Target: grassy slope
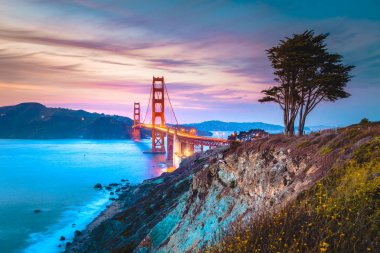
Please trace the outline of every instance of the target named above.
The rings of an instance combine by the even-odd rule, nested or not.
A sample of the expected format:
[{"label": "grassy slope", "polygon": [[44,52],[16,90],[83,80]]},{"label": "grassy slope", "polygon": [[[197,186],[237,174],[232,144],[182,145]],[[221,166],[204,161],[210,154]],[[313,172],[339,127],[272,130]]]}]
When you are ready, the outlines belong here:
[{"label": "grassy slope", "polygon": [[311,155],[320,156],[322,160],[329,156],[335,160],[330,170],[324,178],[308,190],[304,192],[294,201],[273,214],[263,213],[247,224],[243,225],[236,223],[230,229],[222,235],[223,239],[211,247],[207,248],[206,252],[380,252],[380,131],[380,123],[358,125],[339,130],[339,133],[324,136],[319,134],[309,137],[295,138],[293,141],[299,150],[307,150],[309,146],[318,147],[318,153]]}]

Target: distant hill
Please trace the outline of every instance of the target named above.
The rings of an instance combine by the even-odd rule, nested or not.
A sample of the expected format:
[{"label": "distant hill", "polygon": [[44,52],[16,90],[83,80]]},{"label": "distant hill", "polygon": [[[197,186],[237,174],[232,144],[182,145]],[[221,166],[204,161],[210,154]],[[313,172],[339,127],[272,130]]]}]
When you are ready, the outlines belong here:
[{"label": "distant hill", "polygon": [[316,131],[328,129],[333,129],[338,127],[339,126],[335,126],[319,125],[316,125],[312,126],[308,126],[307,129],[304,130],[309,131]]},{"label": "distant hill", "polygon": [[[279,133],[283,132],[284,129],[283,126],[271,124],[260,122],[226,122],[214,120],[212,121],[207,121],[200,123],[195,123],[185,124],[182,126],[195,128],[199,131],[205,132],[208,131],[247,131],[251,129],[261,129],[272,134]],[[334,128],[330,126],[321,125],[316,126],[309,126],[305,127],[305,132],[316,131],[320,130]]]},{"label": "distant hill", "polygon": [[212,120],[214,121],[207,121],[200,123],[183,124],[185,125],[183,126],[192,127],[193,127],[200,131],[247,131],[251,129],[261,129],[266,131],[270,133],[279,133],[283,131],[283,127],[279,125],[268,124],[260,122],[245,122],[241,123],[237,122],[227,122]]},{"label": "distant hill", "polygon": [[81,110],[74,110],[59,108],[48,108],[41,104],[37,103],[22,103],[14,106],[10,106],[0,107],[0,138],[25,138],[48,139],[71,138],[106,139],[127,139],[131,137],[131,128],[133,121],[129,118],[125,117],[105,115],[106,114],[91,113]]}]

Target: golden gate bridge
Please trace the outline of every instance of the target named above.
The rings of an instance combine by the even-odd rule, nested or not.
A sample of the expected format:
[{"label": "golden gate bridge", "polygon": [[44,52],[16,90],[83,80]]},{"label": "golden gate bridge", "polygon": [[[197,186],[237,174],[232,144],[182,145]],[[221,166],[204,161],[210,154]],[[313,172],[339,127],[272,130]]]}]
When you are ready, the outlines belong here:
[{"label": "golden gate bridge", "polygon": [[[163,154],[167,153],[167,163],[176,167],[177,167],[183,158],[194,154],[196,145],[202,153],[205,146],[211,148],[223,145],[228,145],[229,141],[225,139],[208,137],[202,136],[198,136],[195,129],[185,129],[179,125],[171,103],[168,91],[163,77],[153,77],[149,100],[145,116],[141,123],[141,111],[140,102],[134,102],[133,123],[134,121],[132,136],[135,141],[139,141],[141,138],[141,128],[151,130],[152,134],[152,143],[151,150],[144,153]],[[173,113],[175,121],[175,124],[167,124],[165,117],[165,94],[167,95],[170,107]],[[150,105],[151,107],[151,122],[147,123],[146,122]],[[165,146],[165,137],[167,141]]]}]

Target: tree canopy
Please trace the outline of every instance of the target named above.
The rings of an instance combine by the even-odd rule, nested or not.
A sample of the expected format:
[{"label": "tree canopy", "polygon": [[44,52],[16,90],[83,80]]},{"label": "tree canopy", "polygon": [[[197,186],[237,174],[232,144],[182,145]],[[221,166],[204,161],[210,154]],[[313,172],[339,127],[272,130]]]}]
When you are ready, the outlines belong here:
[{"label": "tree canopy", "polygon": [[345,90],[347,84],[351,77],[350,73],[354,66],[342,64],[342,55],[329,53],[325,41],[329,34],[324,34],[314,35],[314,31],[306,31],[301,34],[295,34],[290,38],[286,38],[280,41],[279,45],[273,47],[267,50],[268,57],[274,70],[275,80],[277,85],[262,91],[265,96],[260,99],[259,102],[274,102],[280,105],[283,113],[285,133],[289,135],[294,135],[294,131],[295,121],[298,115],[299,122],[298,125],[298,134],[303,135],[306,119],[310,112],[322,101],[335,101],[342,98],[346,98],[351,95]]}]

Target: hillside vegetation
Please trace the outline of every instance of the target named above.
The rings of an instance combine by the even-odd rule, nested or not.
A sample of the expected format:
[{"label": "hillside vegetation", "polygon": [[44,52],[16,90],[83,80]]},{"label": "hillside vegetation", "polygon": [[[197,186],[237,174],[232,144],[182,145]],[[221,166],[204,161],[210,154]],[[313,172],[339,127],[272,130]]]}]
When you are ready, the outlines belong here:
[{"label": "hillside vegetation", "polygon": [[[264,210],[251,218],[250,222],[244,223],[237,221],[232,224],[226,232],[222,232],[222,238],[212,246],[207,248],[206,252],[380,252],[380,123],[356,125],[333,132],[327,132],[303,138],[295,139],[296,146],[313,156],[319,156],[328,163],[332,159],[336,159],[325,177],[309,189],[303,192],[293,201],[270,212]],[[309,153],[308,150],[316,150],[314,154]]]},{"label": "hillside vegetation", "polygon": [[131,127],[134,122],[130,119],[125,117],[105,115],[106,114],[91,113],[81,110],[73,110],[61,108],[50,108],[38,103],[22,103],[14,106],[10,106],[0,107],[0,138],[29,139],[39,139],[80,138],[93,139],[126,139],[130,138]]}]

